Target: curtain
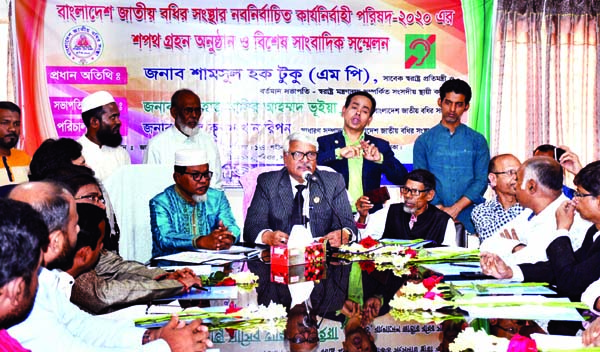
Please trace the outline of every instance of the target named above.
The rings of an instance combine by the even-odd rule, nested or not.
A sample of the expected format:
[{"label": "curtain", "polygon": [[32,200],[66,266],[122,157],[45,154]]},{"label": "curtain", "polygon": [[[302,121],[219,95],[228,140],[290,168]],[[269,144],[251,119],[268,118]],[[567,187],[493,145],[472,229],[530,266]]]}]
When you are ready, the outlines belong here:
[{"label": "curtain", "polygon": [[499,0],[497,12],[492,91],[492,139],[490,145],[492,155],[500,153],[511,153],[524,160],[531,156],[534,148],[541,144],[567,145],[578,155],[583,164],[599,159],[598,136],[600,121],[598,117],[600,100],[597,93],[600,87],[600,50],[598,41],[600,28],[599,15],[600,4],[593,0],[566,1],[548,0]]}]

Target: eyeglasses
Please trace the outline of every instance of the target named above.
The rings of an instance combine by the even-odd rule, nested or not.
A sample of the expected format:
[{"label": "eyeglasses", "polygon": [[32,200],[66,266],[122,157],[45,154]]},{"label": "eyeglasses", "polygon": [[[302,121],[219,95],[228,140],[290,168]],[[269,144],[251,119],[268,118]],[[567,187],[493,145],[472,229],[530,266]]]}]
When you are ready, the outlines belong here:
[{"label": "eyeglasses", "polygon": [[288,152],[292,157],[295,161],[302,160],[306,156],[307,160],[312,161],[316,160],[318,153],[319,152],[316,152],[310,151],[305,153],[298,151],[294,151],[296,152]]},{"label": "eyeglasses", "polygon": [[517,170],[506,170],[508,171],[496,172],[492,172],[493,174],[498,175],[505,174],[511,176],[509,177],[513,177],[517,175]]},{"label": "eyeglasses", "polygon": [[590,196],[590,197],[594,197],[594,195],[590,193],[581,193],[577,191],[574,191],[573,196],[573,197],[577,197],[582,198]]},{"label": "eyeglasses", "polygon": [[404,195],[408,195],[410,192],[411,196],[418,196],[422,195],[422,194],[430,191],[432,189],[426,189],[422,190],[407,188],[409,187],[402,186],[401,188],[400,186],[400,190],[403,196]]},{"label": "eyeglasses", "polygon": [[182,172],[182,174],[189,175],[191,176],[194,181],[200,181],[203,179],[209,180],[212,178],[213,174],[213,172],[212,171],[208,171],[203,173],[197,172],[192,173],[188,172]]},{"label": "eyeglasses", "polygon": [[186,107],[181,109],[184,115],[190,115],[193,113],[194,113],[200,116],[202,111],[200,107],[194,108],[189,107]]},{"label": "eyeglasses", "polygon": [[319,342],[319,338],[317,334],[313,333],[314,334],[309,335],[307,339],[303,334],[298,334],[293,337],[288,339],[291,343],[298,344],[299,344],[307,342],[313,344]]},{"label": "eyeglasses", "polygon": [[79,197],[75,198],[75,200],[83,200],[88,199],[95,203],[100,203],[105,204],[105,200],[103,196],[100,194],[89,194]]}]

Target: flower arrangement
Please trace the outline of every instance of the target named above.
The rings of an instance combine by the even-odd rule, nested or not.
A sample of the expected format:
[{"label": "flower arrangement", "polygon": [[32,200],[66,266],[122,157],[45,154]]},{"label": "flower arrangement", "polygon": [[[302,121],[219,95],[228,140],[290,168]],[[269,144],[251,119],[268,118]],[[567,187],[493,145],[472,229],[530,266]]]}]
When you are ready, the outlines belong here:
[{"label": "flower arrangement", "polygon": [[218,271],[213,273],[207,277],[202,277],[202,281],[204,286],[237,286],[244,290],[251,290],[258,286],[258,276],[253,273],[249,271],[234,273],[229,274],[228,277],[224,272]]},{"label": "flower arrangement", "polygon": [[510,341],[505,338],[501,338],[491,335],[486,334],[483,330],[475,331],[473,327],[467,327],[465,330],[459,333],[454,342],[449,344],[449,351],[454,352],[472,351],[475,352],[506,352],[508,349]]},{"label": "flower arrangement", "polygon": [[[178,313],[179,320],[190,321],[197,319],[202,319],[204,325],[208,326],[209,330],[228,329],[232,329],[245,331],[268,330],[280,330],[285,328],[287,314],[284,306],[272,302],[266,307],[262,305],[256,306],[249,306],[245,308],[240,308],[233,305],[229,306],[225,312],[219,312],[209,311],[197,308],[187,309]],[[160,327],[166,325],[171,318],[171,314],[156,315],[148,316],[134,320],[135,326],[146,328],[151,328]]]}]

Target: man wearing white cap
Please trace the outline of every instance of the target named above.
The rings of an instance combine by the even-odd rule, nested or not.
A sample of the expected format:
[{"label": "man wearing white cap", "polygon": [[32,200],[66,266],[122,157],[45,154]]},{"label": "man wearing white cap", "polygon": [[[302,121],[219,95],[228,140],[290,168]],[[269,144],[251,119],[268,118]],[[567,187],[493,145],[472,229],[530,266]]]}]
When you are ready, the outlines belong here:
[{"label": "man wearing white cap", "polygon": [[211,187],[217,189],[222,189],[222,174],[220,156],[216,145],[211,135],[199,128],[198,124],[201,118],[202,113],[200,97],[192,91],[188,89],[181,89],[172,94],[170,113],[174,120],[174,125],[149,140],[144,156],[144,163],[149,164],[160,164],[173,165],[174,157],[176,151],[184,149],[198,149],[206,151],[213,174],[211,181]]},{"label": "man wearing white cap", "polygon": [[86,134],[77,140],[83,147],[82,153],[88,165],[95,171],[96,177],[103,181],[122,165],[126,165],[131,163],[129,154],[126,150],[120,147],[122,140],[122,136],[120,132],[121,123],[120,118],[120,111],[112,95],[105,91],[99,91],[89,95],[83,99],[81,104],[82,110],[82,119],[87,129]]},{"label": "man wearing white cap", "polygon": [[175,152],[175,163],[173,176],[175,183],[150,200],[150,208],[151,228],[153,240],[152,256],[155,257],[198,248],[202,248],[214,250],[227,249],[236,241],[240,233],[224,191],[214,189],[209,187],[213,173],[209,168],[209,162],[206,152],[198,149],[188,149]]}]

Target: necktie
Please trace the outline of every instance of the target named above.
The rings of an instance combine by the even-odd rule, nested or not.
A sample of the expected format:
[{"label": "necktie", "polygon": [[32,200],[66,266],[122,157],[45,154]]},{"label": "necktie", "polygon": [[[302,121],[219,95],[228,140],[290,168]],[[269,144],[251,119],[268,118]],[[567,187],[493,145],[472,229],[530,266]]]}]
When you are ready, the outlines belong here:
[{"label": "necktie", "polygon": [[411,214],[411,217],[409,223],[409,228],[412,229],[414,225],[417,221],[417,216],[415,214]]},{"label": "necktie", "polygon": [[294,204],[292,214],[292,221],[291,225],[304,225],[303,213],[303,209],[304,199],[302,193],[306,186],[301,184],[295,186],[297,190],[294,200]]}]

